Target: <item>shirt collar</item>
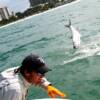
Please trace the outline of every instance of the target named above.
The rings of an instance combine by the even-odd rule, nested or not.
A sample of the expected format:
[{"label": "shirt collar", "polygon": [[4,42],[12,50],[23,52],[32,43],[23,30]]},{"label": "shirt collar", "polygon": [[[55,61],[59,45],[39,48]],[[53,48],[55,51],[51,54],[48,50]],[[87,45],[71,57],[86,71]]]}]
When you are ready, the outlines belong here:
[{"label": "shirt collar", "polygon": [[21,74],[19,75],[23,84],[25,88],[29,88],[31,85]]}]

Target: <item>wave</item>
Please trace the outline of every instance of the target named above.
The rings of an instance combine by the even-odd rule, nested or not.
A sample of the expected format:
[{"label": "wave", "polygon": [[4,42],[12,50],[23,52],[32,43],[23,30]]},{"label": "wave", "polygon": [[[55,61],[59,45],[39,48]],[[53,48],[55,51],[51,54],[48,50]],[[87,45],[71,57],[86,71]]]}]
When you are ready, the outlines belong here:
[{"label": "wave", "polygon": [[[1,56],[0,60],[4,60],[8,58],[9,54],[13,52],[13,53],[23,51],[27,49],[27,45],[28,46],[32,45],[35,46],[35,44],[40,43],[41,45],[41,42],[44,43],[48,41],[49,43],[50,41],[51,40],[56,38],[46,38],[44,37],[35,41],[31,41],[27,43],[23,44],[19,46],[17,46],[8,51],[4,52],[5,53],[0,54],[0,58]],[[37,45],[36,44],[36,46],[37,46]]]},{"label": "wave", "polygon": [[63,61],[63,64],[62,65],[74,62],[74,61],[82,59],[89,57],[85,55],[86,56],[76,57],[72,59],[67,61]]}]

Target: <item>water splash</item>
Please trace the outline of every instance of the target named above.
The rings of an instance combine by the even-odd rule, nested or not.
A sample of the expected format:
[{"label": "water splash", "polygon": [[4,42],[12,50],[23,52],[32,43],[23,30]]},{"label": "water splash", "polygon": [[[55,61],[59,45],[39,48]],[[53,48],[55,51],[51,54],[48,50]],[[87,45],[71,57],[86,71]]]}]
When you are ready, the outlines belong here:
[{"label": "water splash", "polygon": [[63,65],[69,63],[73,62],[77,60],[86,58],[91,56],[100,55],[100,47],[98,43],[99,43],[99,41],[97,42],[92,42],[89,44],[84,45],[79,48],[81,49],[77,49],[73,54],[71,58],[72,58],[72,59],[65,61],[63,61]]}]

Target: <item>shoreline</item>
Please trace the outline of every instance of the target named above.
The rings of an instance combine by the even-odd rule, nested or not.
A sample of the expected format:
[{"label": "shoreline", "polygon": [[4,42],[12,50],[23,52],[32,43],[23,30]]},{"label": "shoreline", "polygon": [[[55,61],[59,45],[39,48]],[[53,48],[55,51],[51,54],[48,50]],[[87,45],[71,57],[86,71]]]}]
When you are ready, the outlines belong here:
[{"label": "shoreline", "polygon": [[50,9],[46,11],[35,14],[22,19],[20,19],[16,21],[12,22],[2,26],[0,26],[0,30],[2,28],[4,28],[11,25],[15,24],[19,22],[21,22],[25,20],[27,20],[34,17],[44,14],[48,12],[52,12],[53,11],[61,8],[67,6],[80,2],[82,0],[76,0],[70,3],[65,4],[54,8]]}]

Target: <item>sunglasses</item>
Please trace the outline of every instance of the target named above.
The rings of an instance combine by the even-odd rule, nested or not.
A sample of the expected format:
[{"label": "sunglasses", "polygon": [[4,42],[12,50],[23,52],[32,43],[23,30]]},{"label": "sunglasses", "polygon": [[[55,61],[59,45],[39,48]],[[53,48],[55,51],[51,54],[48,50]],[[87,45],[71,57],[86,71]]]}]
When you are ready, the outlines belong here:
[{"label": "sunglasses", "polygon": [[43,77],[45,76],[45,74],[37,73],[38,76]]}]

